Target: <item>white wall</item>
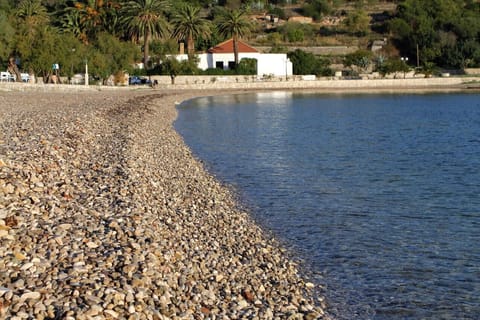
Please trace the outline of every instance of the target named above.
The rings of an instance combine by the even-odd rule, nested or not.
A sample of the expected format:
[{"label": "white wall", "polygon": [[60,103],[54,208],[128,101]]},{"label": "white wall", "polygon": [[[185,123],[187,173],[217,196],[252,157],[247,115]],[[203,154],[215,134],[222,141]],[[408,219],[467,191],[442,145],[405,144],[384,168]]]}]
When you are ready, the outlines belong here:
[{"label": "white wall", "polygon": [[[234,54],[232,53],[219,54],[219,53],[212,54],[206,53],[208,54],[203,54],[207,56],[207,57],[203,59],[200,56],[201,62],[199,65],[200,68],[204,69],[211,68],[215,68],[217,62],[223,62],[224,70],[228,69],[229,62],[233,62],[234,60]],[[239,60],[246,58],[259,59],[260,53],[239,53]],[[208,62],[206,64],[202,64],[203,60],[204,61]],[[207,66],[207,68],[203,68],[201,67]]]},{"label": "white wall", "polygon": [[[239,53],[239,60],[246,58],[257,59],[257,75],[260,76],[268,75],[279,76],[291,76],[293,73],[293,68],[292,63],[288,59],[286,54],[274,54],[252,53]],[[199,60],[198,67],[203,70],[212,68],[216,68],[216,62],[223,62],[224,69],[228,69],[228,63],[234,61],[234,53],[218,54],[203,53],[197,55]],[[188,60],[188,55],[184,54],[182,55],[175,55],[178,61]]]},{"label": "white wall", "polygon": [[261,54],[258,59],[257,68],[257,75],[261,76],[265,75],[284,76],[291,76],[293,73],[293,66],[290,60],[288,59],[286,54]]}]

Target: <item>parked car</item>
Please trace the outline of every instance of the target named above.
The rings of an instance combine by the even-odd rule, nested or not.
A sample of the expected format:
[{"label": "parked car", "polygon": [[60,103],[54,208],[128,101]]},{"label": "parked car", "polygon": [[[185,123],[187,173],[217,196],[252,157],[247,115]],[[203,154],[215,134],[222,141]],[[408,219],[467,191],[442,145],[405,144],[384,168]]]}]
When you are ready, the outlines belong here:
[{"label": "parked car", "polygon": [[21,78],[23,82],[29,82],[30,80],[30,75],[27,73],[21,73]]},{"label": "parked car", "polygon": [[7,71],[5,72],[0,72],[0,81],[3,82],[13,82],[15,81],[15,77]]},{"label": "parked car", "polygon": [[129,79],[129,85],[137,85],[146,84],[150,85],[151,83],[151,82],[148,78],[144,77],[136,76],[130,76]]},{"label": "parked car", "polygon": [[[15,82],[16,80],[16,75],[11,73],[7,71],[5,72],[0,72],[0,81],[5,82]],[[29,82],[30,78],[30,75],[27,73],[21,73],[21,78],[23,82]]]}]

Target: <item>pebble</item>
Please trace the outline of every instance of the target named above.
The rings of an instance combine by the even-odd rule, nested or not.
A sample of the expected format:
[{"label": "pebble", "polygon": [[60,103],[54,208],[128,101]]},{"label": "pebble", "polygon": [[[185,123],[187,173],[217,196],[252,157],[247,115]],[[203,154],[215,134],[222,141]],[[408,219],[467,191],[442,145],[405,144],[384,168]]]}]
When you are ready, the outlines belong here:
[{"label": "pebble", "polygon": [[0,319],[224,319],[330,319],[322,306],[326,306],[325,300],[316,298],[315,285],[303,279],[283,248],[266,234],[237,204],[235,194],[216,180],[192,154],[172,125],[177,115],[173,102],[194,97],[198,92],[107,90],[94,90],[83,92],[0,92],[0,228]]},{"label": "pebble", "polygon": [[28,300],[36,300],[40,299],[41,295],[41,293],[37,292],[29,292],[22,294],[22,296],[20,298],[21,303],[23,303]]},{"label": "pebble", "polygon": [[0,287],[0,297],[1,297],[6,293],[10,291],[12,291],[8,288],[2,287]]}]

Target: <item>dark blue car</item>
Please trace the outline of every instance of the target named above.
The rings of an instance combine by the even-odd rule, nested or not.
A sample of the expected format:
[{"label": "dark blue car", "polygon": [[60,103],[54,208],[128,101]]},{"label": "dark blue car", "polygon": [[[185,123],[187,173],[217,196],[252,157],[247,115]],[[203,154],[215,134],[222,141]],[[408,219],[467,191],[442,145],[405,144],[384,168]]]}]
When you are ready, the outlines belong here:
[{"label": "dark blue car", "polygon": [[135,85],[150,84],[151,82],[150,80],[144,77],[134,76],[130,76],[129,79],[129,85]]}]

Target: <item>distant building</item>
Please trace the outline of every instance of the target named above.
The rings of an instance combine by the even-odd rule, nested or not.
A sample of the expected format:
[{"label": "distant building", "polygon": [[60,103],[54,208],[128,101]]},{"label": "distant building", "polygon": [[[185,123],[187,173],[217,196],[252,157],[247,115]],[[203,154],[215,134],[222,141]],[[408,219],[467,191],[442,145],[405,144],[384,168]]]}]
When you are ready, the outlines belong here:
[{"label": "distant building", "polygon": [[371,47],[371,51],[375,52],[380,50],[384,48],[383,47],[387,45],[387,40],[386,38],[382,40],[374,40],[372,43]]},{"label": "distant building", "polygon": [[299,16],[293,16],[289,18],[288,17],[288,22],[296,22],[304,24],[309,24],[313,23],[313,19],[311,17]]},{"label": "distant building", "polygon": [[[279,53],[274,54],[262,53],[253,47],[242,41],[238,41],[238,55],[239,61],[244,58],[257,59],[257,75],[260,76],[269,75],[282,77],[285,76],[291,76],[293,73],[293,67],[291,61],[288,59],[287,54]],[[203,70],[215,68],[224,70],[233,69],[235,64],[234,60],[233,39],[229,39],[209,49],[206,53],[196,54],[199,59],[198,67]],[[180,54],[176,56],[178,61],[187,60],[189,55],[184,54]]]}]

